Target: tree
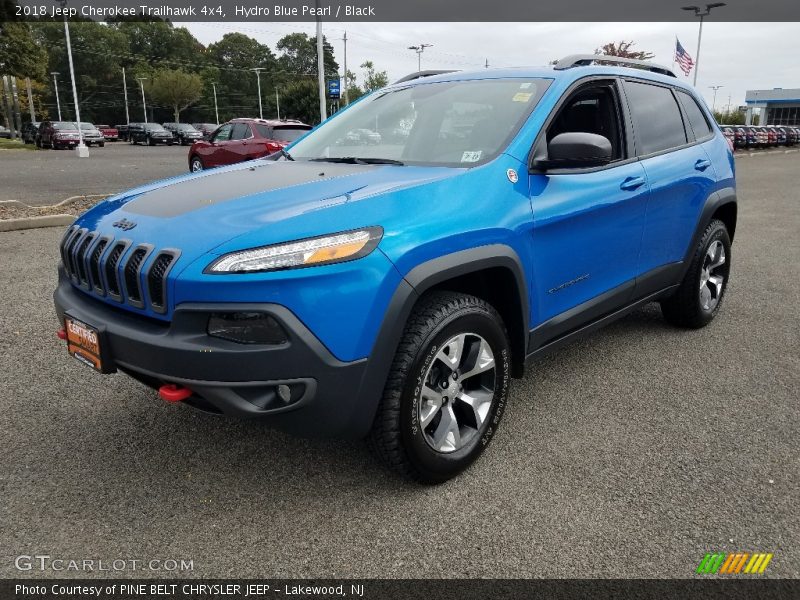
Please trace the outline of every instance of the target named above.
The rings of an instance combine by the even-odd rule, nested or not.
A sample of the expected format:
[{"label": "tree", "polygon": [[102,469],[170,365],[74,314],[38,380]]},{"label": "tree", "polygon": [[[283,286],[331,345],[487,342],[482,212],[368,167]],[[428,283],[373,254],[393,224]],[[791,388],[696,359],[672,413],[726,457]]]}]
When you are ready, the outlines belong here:
[{"label": "tree", "polygon": [[357,84],[357,78],[355,73],[349,70],[348,69],[345,79],[345,85],[348,92],[348,98],[351,103],[358,99],[360,97],[364,95],[364,91]]},{"label": "tree", "polygon": [[605,55],[640,60],[649,60],[655,57],[653,53],[645,51],[635,51],[631,49],[636,45],[634,41],[623,41],[617,42],[611,42],[606,44],[600,48],[595,50],[595,55]]},{"label": "tree", "polygon": [[[304,33],[294,33],[285,36],[278,41],[276,48],[281,54],[278,61],[283,73],[289,77],[300,74],[317,74],[318,70],[317,61],[316,37],[311,37]],[[338,73],[339,67],[334,58],[332,47],[323,36],[323,51],[324,73],[326,77],[335,77]]]},{"label": "tree", "polygon": [[376,72],[374,65],[372,61],[366,61],[360,65],[363,70],[364,68],[364,85],[363,83],[364,92],[366,93],[388,86],[388,76],[386,71]]},{"label": "tree", "polygon": [[41,46],[37,45],[28,23],[16,22],[0,22],[0,73],[35,79],[46,78],[47,53]]},{"label": "tree", "polygon": [[156,72],[148,83],[147,88],[148,93],[155,102],[170,106],[173,110],[175,122],[180,122],[180,112],[195,103],[202,96],[203,82],[198,75],[188,73],[178,70],[164,69]]},{"label": "tree", "polygon": [[282,90],[281,97],[281,114],[287,118],[291,118],[298,119],[306,123],[313,124],[320,122],[320,116],[318,96],[318,85],[316,79],[307,77],[298,80],[290,84]]}]

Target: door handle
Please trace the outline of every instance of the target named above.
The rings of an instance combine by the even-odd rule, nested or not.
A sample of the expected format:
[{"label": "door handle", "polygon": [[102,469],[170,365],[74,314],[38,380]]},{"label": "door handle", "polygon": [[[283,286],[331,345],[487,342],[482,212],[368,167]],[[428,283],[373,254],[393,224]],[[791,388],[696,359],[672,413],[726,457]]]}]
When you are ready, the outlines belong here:
[{"label": "door handle", "polygon": [[628,177],[621,183],[620,187],[622,190],[631,191],[635,190],[642,186],[645,182],[644,178],[636,176],[638,177]]},{"label": "door handle", "polygon": [[699,171],[703,171],[708,168],[711,164],[710,160],[704,159],[700,159],[696,161],[695,166],[694,168]]}]

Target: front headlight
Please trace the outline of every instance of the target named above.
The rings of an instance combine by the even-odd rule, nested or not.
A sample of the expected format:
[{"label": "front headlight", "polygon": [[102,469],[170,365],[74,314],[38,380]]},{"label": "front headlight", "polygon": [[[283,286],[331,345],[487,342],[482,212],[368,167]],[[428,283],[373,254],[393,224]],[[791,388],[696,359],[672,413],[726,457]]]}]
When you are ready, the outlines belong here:
[{"label": "front headlight", "polygon": [[352,231],[229,253],[210,264],[204,272],[213,274],[261,272],[323,265],[353,260],[366,256],[378,245],[383,233],[382,227],[369,227]]}]

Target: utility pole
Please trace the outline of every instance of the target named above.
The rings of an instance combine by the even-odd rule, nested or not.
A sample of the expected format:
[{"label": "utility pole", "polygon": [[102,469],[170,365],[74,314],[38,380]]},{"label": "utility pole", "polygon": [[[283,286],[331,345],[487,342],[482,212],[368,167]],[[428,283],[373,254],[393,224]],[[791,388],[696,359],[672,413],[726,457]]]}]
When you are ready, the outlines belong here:
[{"label": "utility pole", "polygon": [[485,63],[485,68],[488,69],[489,67],[489,63],[488,58],[486,58]]},{"label": "utility pole", "polygon": [[144,77],[136,78],[140,85],[141,92],[143,105],[144,123],[148,123],[147,117],[146,104],[145,91],[143,82],[148,79]]},{"label": "utility pole", "polygon": [[257,67],[255,68],[251,68],[250,70],[255,72],[257,76],[258,96],[259,114],[261,119],[263,119],[263,113],[261,92],[260,77],[260,72],[265,69],[262,67]]},{"label": "utility pole", "polygon": [[51,75],[53,75],[54,86],[55,96],[57,103],[58,120],[60,121],[62,120],[62,116],[59,96],[57,84],[57,76],[61,73],[57,72],[51,72]]},{"label": "utility pole", "polygon": [[[73,60],[71,46],[70,34],[66,11],[64,10],[64,24],[67,47],[68,59],[70,71],[72,89],[75,108],[75,113],[79,138],[79,142],[76,148],[76,152],[79,157],[84,158],[89,157],[89,151],[84,142],[81,124],[79,105],[79,101],[77,93]],[[60,0],[61,8],[65,9],[68,0]]]},{"label": "utility pole", "polygon": [[217,102],[216,83],[212,81],[213,94],[214,100],[215,112],[216,124],[219,125],[218,103]]},{"label": "utility pole", "polygon": [[718,2],[714,3],[706,4],[704,10],[697,6],[690,6],[682,7],[682,10],[693,11],[700,20],[696,55],[695,60],[695,68],[693,85],[696,86],[699,69],[701,44],[704,18],[710,15],[712,9],[714,8],[726,6],[726,2]]},{"label": "utility pole", "polygon": [[2,96],[5,112],[7,116],[9,128],[11,132],[11,139],[17,137],[17,133],[15,131],[15,126],[11,96],[11,90],[9,80],[11,76],[2,75],[0,77],[0,81],[2,81],[2,90],[0,90],[0,96]]},{"label": "utility pole", "polygon": [[280,120],[280,111],[279,96],[277,88],[275,90],[276,103],[277,115],[277,119]]},{"label": "utility pole", "polygon": [[349,105],[348,79],[347,62],[347,32],[345,31],[343,36],[344,48],[344,94],[345,106]]},{"label": "utility pole", "polygon": [[320,122],[326,121],[327,115],[324,61],[324,50],[322,29],[321,12],[319,9],[319,0],[315,1],[317,12],[316,23],[317,45],[318,82],[319,92]]},{"label": "utility pole", "polygon": [[718,90],[725,86],[719,85],[715,86],[710,86],[708,87],[714,91],[713,97],[712,108],[712,112],[716,111],[715,110],[716,104],[716,99]]},{"label": "utility pole", "polygon": [[409,46],[408,49],[414,50],[418,56],[418,72],[421,72],[421,58],[422,54],[426,48],[434,46],[432,44],[422,43],[416,46]]},{"label": "utility pole", "polygon": [[125,106],[126,120],[126,124],[130,125],[129,109],[127,91],[126,72],[124,67],[122,67],[123,85]]},{"label": "utility pole", "polygon": [[14,117],[16,126],[17,136],[21,138],[22,125],[21,112],[19,101],[19,97],[17,85],[16,76],[10,75],[9,77],[11,88],[13,108],[14,110]]},{"label": "utility pole", "polygon": [[26,77],[26,83],[27,93],[29,105],[29,111],[32,123],[36,123],[36,116],[33,98],[32,91],[31,82],[30,78]]}]

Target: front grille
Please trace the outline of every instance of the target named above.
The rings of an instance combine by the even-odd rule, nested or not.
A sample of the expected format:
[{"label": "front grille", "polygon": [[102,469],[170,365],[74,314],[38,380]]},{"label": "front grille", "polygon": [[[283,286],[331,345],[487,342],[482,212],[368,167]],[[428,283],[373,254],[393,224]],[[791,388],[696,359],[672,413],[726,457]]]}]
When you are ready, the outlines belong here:
[{"label": "front grille", "polygon": [[[160,314],[166,313],[167,301],[167,276],[180,255],[180,250],[168,248],[156,252],[151,244],[140,244],[133,246],[130,240],[123,239],[115,240],[112,236],[99,234],[73,225],[65,232],[60,245],[62,263],[67,275],[75,285],[100,296],[106,296],[118,302],[140,309],[148,308]],[[156,257],[150,261],[151,253]]]}]

